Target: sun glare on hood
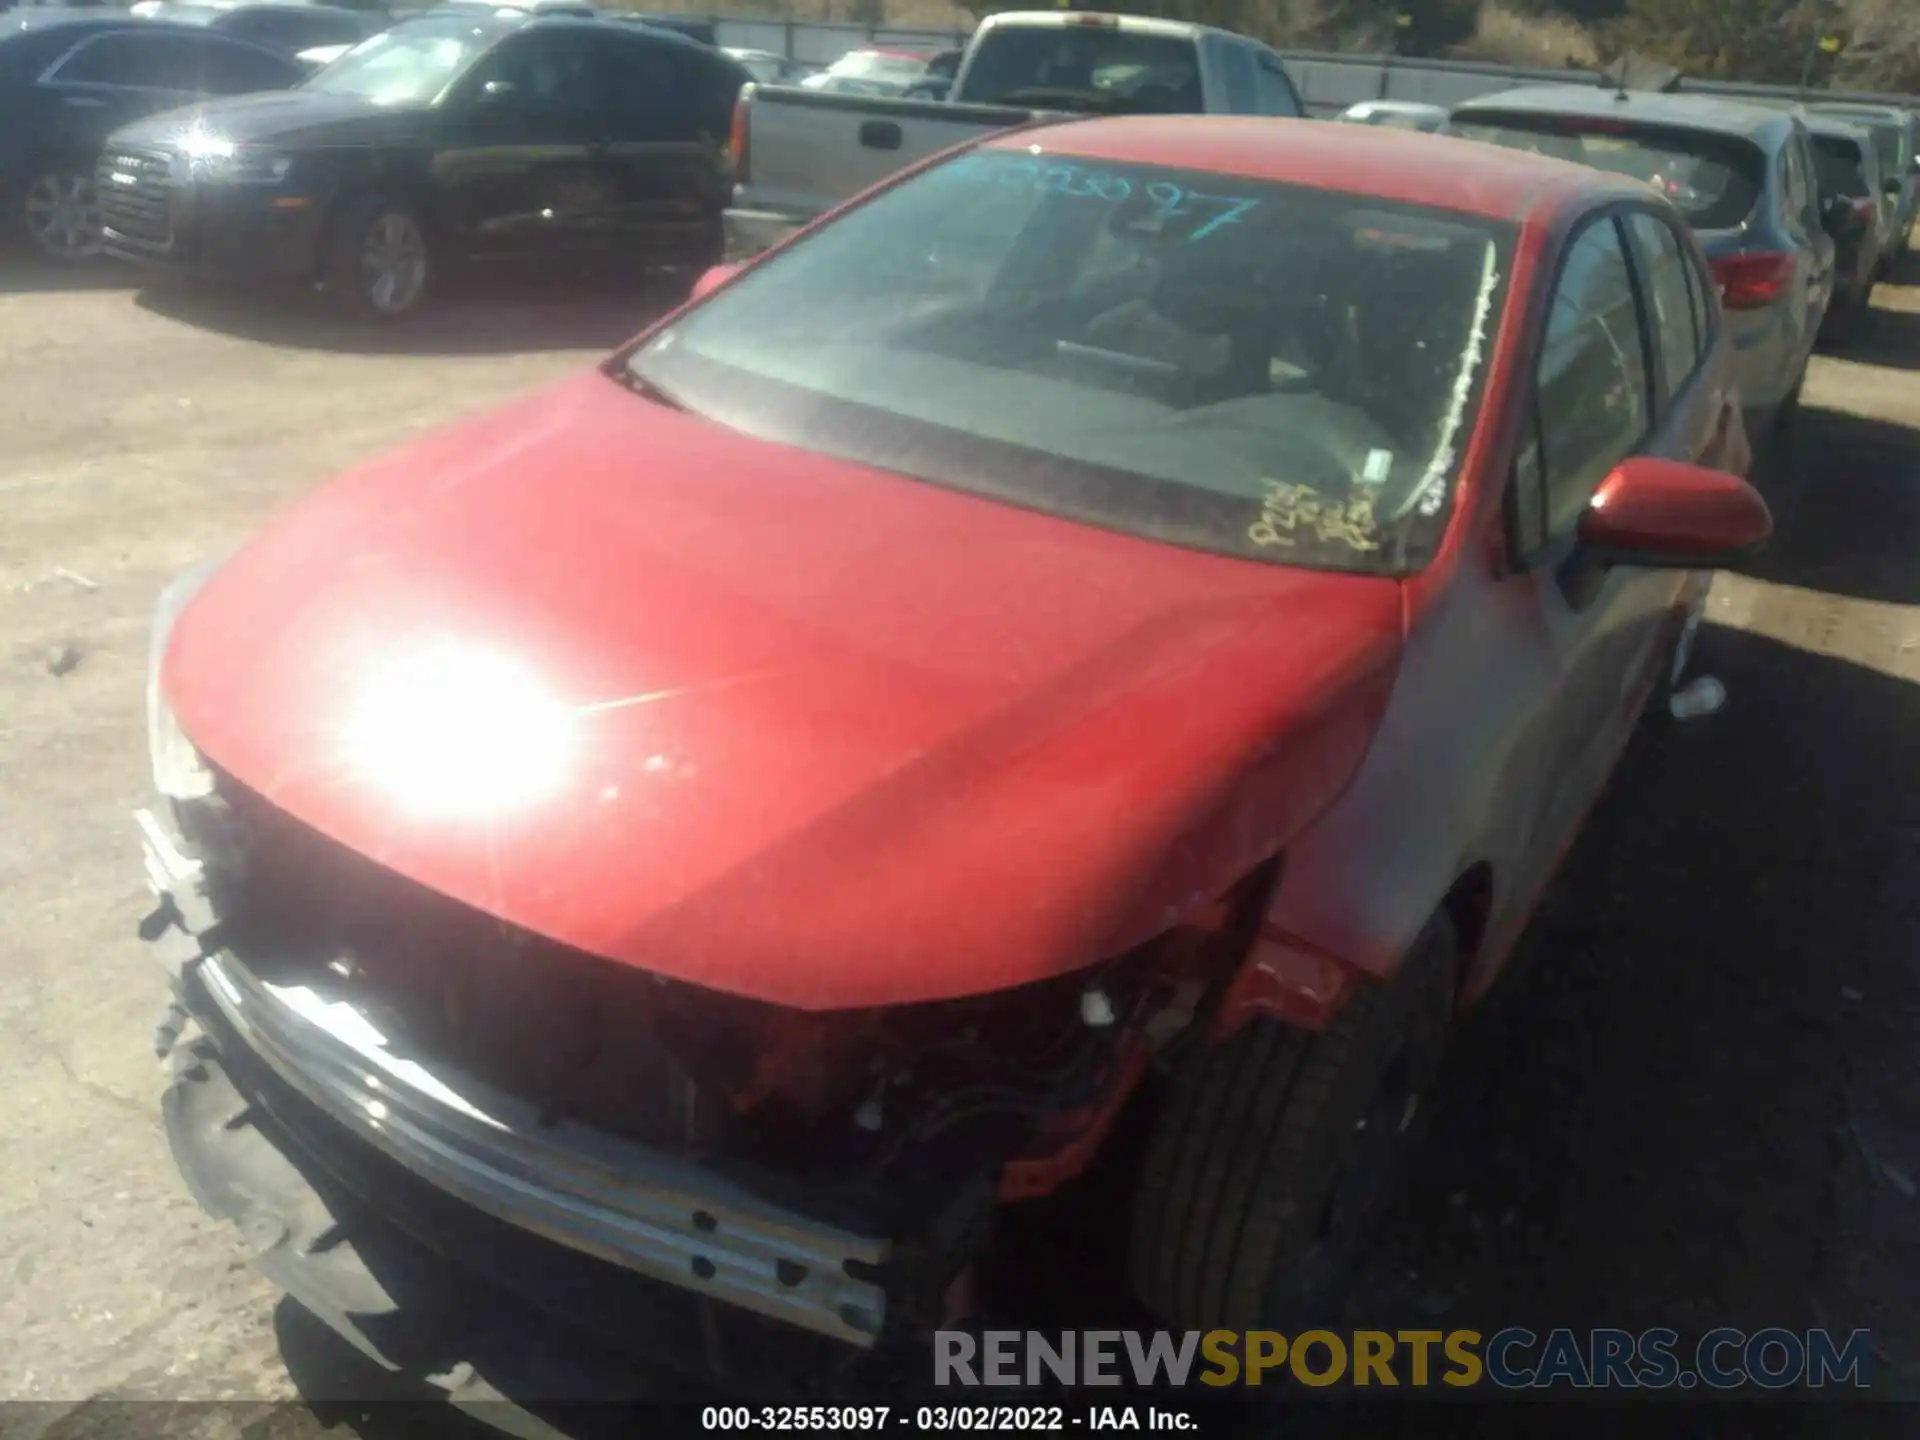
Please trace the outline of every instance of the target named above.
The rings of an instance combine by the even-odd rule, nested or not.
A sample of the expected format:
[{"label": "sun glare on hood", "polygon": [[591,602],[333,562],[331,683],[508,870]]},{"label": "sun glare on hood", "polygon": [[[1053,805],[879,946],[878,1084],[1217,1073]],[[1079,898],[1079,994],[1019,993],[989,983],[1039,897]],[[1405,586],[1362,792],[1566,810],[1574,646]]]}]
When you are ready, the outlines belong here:
[{"label": "sun glare on hood", "polygon": [[342,740],[344,761],[355,776],[389,796],[403,811],[425,820],[466,821],[500,818],[524,809],[556,793],[568,778],[577,747],[572,714],[533,671],[499,654],[463,646],[445,646],[398,659],[373,673],[350,709]]}]

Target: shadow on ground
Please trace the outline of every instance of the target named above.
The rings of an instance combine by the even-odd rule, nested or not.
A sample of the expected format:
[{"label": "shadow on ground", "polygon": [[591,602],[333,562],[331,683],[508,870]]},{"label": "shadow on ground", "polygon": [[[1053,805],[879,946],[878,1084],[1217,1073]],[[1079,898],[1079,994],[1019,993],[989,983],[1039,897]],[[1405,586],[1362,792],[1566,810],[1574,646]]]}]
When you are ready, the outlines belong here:
[{"label": "shadow on ground", "polygon": [[[1799,412],[1789,446],[1777,463],[1792,467],[1791,492],[1761,479],[1762,490],[1785,501],[1777,513],[1778,533],[1765,550],[1741,568],[1745,573],[1771,582],[1855,598],[1903,604],[1920,604],[1920,559],[1913,548],[1920,533],[1920,428],[1808,405]],[[1913,352],[1920,355],[1920,335],[1915,335]]]},{"label": "shadow on ground", "polygon": [[75,264],[62,264],[42,259],[19,248],[0,246],[0,295],[126,289],[132,289],[139,277],[131,267],[102,260]]},{"label": "shadow on ground", "polygon": [[[1857,333],[1845,343],[1822,348],[1837,360],[1905,371],[1920,370],[1920,313],[1877,306],[1862,317]],[[1912,282],[1920,285],[1920,275]]]},{"label": "shadow on ground", "polygon": [[136,302],[147,311],[196,327],[266,344],[352,354],[477,355],[575,349],[612,350],[678,301],[685,281],[639,275],[590,274],[559,276],[518,275],[469,279],[450,285],[417,317],[396,323],[359,320],[340,313],[317,294],[204,286],[172,281],[142,288]]}]

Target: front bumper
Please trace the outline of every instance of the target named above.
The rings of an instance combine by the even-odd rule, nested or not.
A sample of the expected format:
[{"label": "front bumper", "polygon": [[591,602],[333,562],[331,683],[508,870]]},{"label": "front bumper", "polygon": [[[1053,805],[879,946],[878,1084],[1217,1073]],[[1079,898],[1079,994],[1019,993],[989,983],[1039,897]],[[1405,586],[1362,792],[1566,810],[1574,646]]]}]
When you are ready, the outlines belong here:
[{"label": "front bumper", "polygon": [[319,275],[324,218],[323,197],[290,192],[270,185],[213,185],[161,168],[161,162],[149,156],[143,165],[128,164],[133,158],[104,154],[96,176],[107,254],[149,267],[249,281],[311,281]]},{"label": "front bumper", "polygon": [[[258,1095],[309,1148],[348,1157],[330,1167],[377,1171],[387,1177],[367,1194],[383,1209],[400,1175],[411,1193],[430,1192],[435,1210],[472,1211],[544,1250],[548,1267],[587,1259],[591,1269],[665,1284],[695,1307],[706,1300],[824,1338],[838,1351],[872,1349],[888,1326],[890,1303],[882,1276],[894,1249],[888,1239],[854,1233],[775,1205],[688,1161],[566,1121],[546,1123],[523,1103],[465,1075],[428,1068],[385,1038],[361,1012],[303,987],[264,983],[217,946],[216,919],[202,867],[175,843],[169,826],[145,811],[139,816],[149,877],[162,902],[143,930],[173,977],[180,1006],[205,1033],[204,1067],[219,1065],[249,1101]],[[201,1200],[231,1189],[216,1151],[175,1138],[175,1156]],[[194,1092],[177,1086],[169,1101],[170,1118]],[[424,1227],[429,1238],[446,1232],[441,1219]],[[233,1219],[231,1207],[206,1206]]]}]

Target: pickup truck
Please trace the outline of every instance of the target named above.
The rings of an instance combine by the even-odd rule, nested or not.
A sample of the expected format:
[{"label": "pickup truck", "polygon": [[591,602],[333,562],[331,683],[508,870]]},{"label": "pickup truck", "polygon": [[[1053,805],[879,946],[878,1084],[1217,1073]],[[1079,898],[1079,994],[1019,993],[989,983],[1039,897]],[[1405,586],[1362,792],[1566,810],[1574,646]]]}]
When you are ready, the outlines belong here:
[{"label": "pickup truck", "polygon": [[732,142],[736,189],[726,220],[727,260],[749,258],[884,178],[939,152],[991,132],[1059,113],[1230,113],[1299,117],[1305,110],[1277,52],[1246,36],[1198,24],[1089,12],[1006,12],[984,18],[964,53],[945,100],[839,94],[798,87],[755,85],[744,90],[734,114]]}]

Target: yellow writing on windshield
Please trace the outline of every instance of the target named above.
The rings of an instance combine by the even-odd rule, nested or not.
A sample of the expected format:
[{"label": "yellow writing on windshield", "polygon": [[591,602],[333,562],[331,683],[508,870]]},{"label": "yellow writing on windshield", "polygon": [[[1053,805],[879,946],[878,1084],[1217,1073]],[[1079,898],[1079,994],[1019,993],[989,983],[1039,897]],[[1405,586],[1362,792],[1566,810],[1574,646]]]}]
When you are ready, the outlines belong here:
[{"label": "yellow writing on windshield", "polygon": [[1379,549],[1373,497],[1365,494],[1335,503],[1310,486],[1268,480],[1260,517],[1249,527],[1248,538],[1261,547],[1294,547],[1297,535],[1303,532],[1323,543],[1338,543],[1358,551],[1373,551]]}]

